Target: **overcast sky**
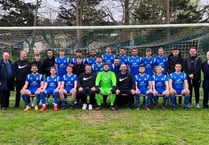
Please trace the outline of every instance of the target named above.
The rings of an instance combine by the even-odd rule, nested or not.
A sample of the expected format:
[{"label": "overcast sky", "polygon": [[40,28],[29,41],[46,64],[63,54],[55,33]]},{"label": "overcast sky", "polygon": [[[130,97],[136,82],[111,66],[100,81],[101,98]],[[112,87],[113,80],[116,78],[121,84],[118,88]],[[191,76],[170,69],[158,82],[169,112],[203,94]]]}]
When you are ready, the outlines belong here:
[{"label": "overcast sky", "polygon": [[[43,0],[43,4],[42,9],[39,9],[39,15],[42,17],[47,17],[51,19],[55,19],[57,15],[58,12],[59,2],[55,2],[55,0]],[[108,5],[108,6],[112,12],[115,19],[118,20],[122,19],[122,8],[120,8],[120,3],[117,2],[112,0],[104,0],[103,3],[103,5]],[[200,0],[200,6],[202,5],[209,4],[209,0]],[[32,2],[36,3],[36,0],[24,0],[27,2]]]}]

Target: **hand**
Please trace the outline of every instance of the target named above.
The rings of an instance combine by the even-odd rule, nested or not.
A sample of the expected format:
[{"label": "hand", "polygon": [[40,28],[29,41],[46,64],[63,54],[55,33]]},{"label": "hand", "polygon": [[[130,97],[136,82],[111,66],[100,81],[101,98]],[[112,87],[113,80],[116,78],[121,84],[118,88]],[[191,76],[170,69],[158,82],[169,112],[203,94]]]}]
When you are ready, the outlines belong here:
[{"label": "hand", "polygon": [[80,91],[83,91],[83,88],[81,87],[80,86],[78,90]]},{"label": "hand", "polygon": [[117,96],[119,93],[120,95],[120,90],[118,88],[116,91]]}]

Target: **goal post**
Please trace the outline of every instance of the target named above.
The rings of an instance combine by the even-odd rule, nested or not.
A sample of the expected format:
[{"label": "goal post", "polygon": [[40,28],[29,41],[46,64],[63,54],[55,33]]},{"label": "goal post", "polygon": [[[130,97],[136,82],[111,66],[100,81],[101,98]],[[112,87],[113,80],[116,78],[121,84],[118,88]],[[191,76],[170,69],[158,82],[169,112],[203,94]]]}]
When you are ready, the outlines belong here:
[{"label": "goal post", "polygon": [[104,26],[47,26],[25,27],[0,27],[0,47],[1,53],[6,50],[11,52],[12,56],[15,60],[19,56],[19,52],[22,48],[32,52],[35,51],[41,51],[43,55],[45,51],[50,48],[56,52],[61,47],[66,48],[66,52],[70,57],[74,55],[76,49],[82,49],[84,56],[88,57],[90,49],[96,49],[97,53],[99,54],[103,53],[106,46],[111,46],[114,52],[114,53],[118,54],[119,48],[126,48],[129,54],[132,48],[139,48],[139,56],[144,56],[144,48],[151,48],[153,51],[153,55],[156,55],[157,49],[162,46],[165,50],[166,54],[169,54],[171,52],[171,48],[175,46],[179,48],[184,57],[186,57],[188,53],[188,49],[193,46],[197,48],[200,55],[202,55],[208,50],[209,42],[209,23],[196,23],[194,24],[167,24],[145,25],[126,25]]}]

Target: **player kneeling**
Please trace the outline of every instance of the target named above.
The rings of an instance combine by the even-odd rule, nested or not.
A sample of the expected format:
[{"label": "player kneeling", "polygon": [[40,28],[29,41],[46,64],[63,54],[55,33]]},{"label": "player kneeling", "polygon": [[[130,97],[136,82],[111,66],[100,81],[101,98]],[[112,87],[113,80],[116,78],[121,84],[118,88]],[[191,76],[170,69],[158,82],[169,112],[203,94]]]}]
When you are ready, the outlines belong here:
[{"label": "player kneeling", "polygon": [[56,69],[54,66],[50,68],[50,70],[51,76],[48,76],[45,81],[44,88],[43,86],[43,91],[41,93],[42,104],[42,108],[39,110],[42,111],[46,110],[46,97],[52,95],[53,95],[54,99],[54,103],[53,101],[54,107],[54,111],[57,111],[58,110],[58,106],[57,106],[59,98],[59,90],[61,86],[61,82],[60,77],[56,75]]},{"label": "player kneeling", "polygon": [[68,65],[66,69],[67,70],[67,74],[62,77],[61,86],[59,93],[60,94],[60,98],[62,102],[62,108],[60,109],[66,109],[66,100],[65,95],[68,96],[66,95],[71,95],[72,99],[71,100],[71,104],[70,102],[71,107],[74,107],[75,104],[74,103],[76,98],[76,94],[77,82],[78,79],[76,75],[72,73],[72,65]]}]

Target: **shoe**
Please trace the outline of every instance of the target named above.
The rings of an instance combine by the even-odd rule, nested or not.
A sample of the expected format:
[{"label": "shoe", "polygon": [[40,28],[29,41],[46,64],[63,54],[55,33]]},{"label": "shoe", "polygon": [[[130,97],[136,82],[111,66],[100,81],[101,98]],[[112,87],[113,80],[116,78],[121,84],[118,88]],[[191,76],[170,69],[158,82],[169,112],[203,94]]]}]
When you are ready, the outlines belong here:
[{"label": "shoe", "polygon": [[89,110],[92,110],[93,108],[92,104],[89,104],[88,107]]},{"label": "shoe", "polygon": [[175,111],[176,107],[172,106],[172,111]]},{"label": "shoe", "polygon": [[145,106],[145,110],[150,111],[150,108],[146,107]]},{"label": "shoe", "polygon": [[192,106],[191,102],[190,104],[189,102],[188,107],[191,108]]},{"label": "shoe", "polygon": [[5,107],[0,108],[3,110],[7,110],[7,108]]},{"label": "shoe", "polygon": [[111,105],[110,110],[115,111],[116,109],[116,108],[112,106]]},{"label": "shoe", "polygon": [[141,109],[139,105],[136,110],[140,111],[139,110]]},{"label": "shoe", "polygon": [[34,107],[35,106],[34,101],[34,99],[32,99],[31,102],[31,106]]},{"label": "shoe", "polygon": [[187,111],[189,110],[189,107],[184,107],[184,110]]},{"label": "shoe", "polygon": [[23,110],[27,111],[31,109],[31,107],[29,106],[25,106],[27,107]]},{"label": "shoe", "polygon": [[134,109],[132,107],[128,107],[128,110],[131,111]]},{"label": "shoe", "polygon": [[87,104],[84,103],[82,107],[82,110],[86,110],[87,108]]},{"label": "shoe", "polygon": [[63,110],[66,109],[66,106],[63,106],[59,109]]},{"label": "shoe", "polygon": [[46,106],[42,106],[40,110],[41,111],[42,111],[46,110]]},{"label": "shoe", "polygon": [[199,104],[198,104],[196,104],[196,108],[198,108],[199,110],[200,106]]},{"label": "shoe", "polygon": [[56,111],[58,111],[58,106],[54,106],[53,110]]},{"label": "shoe", "polygon": [[162,110],[165,110],[165,105],[162,105]]},{"label": "shoe", "polygon": [[101,106],[97,106],[95,109],[98,111],[101,110]]},{"label": "shoe", "polygon": [[34,109],[35,110],[39,110],[38,106],[36,105]]}]

